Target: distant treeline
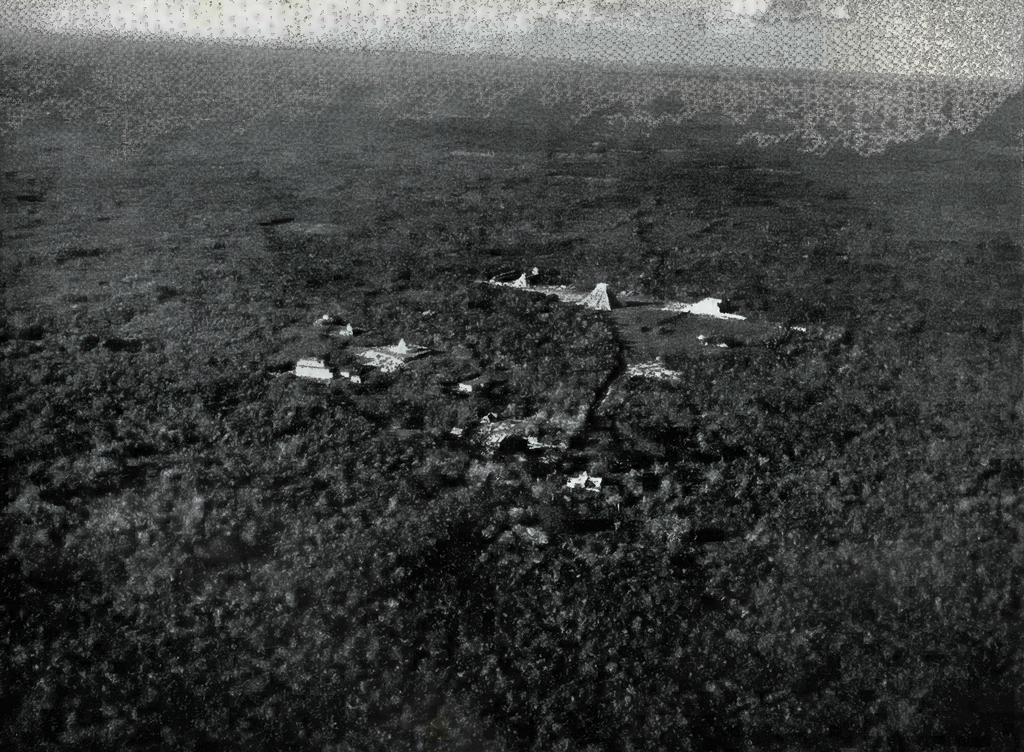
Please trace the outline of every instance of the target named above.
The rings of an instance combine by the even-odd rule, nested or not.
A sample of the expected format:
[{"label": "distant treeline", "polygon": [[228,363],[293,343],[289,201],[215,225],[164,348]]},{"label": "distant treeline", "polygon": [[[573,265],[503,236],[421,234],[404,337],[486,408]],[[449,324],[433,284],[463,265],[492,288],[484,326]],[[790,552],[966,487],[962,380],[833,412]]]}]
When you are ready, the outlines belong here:
[{"label": "distant treeline", "polygon": [[312,117],[345,101],[347,109],[427,120],[454,115],[497,118],[553,115],[578,123],[585,120],[648,134],[660,126],[683,126],[693,119],[711,117],[727,125],[745,128],[741,138],[765,145],[796,139],[806,150],[823,153],[840,146],[862,155],[882,152],[887,144],[971,132],[1021,86],[1018,81],[791,70],[578,63],[561,60],[526,60],[492,56],[265,47],[207,43],[34,36],[11,40],[3,60],[0,96],[7,107],[0,133],[51,110],[68,118],[87,118],[121,131],[125,150],[133,154],[160,135],[211,120],[254,121],[273,113],[295,118]]}]

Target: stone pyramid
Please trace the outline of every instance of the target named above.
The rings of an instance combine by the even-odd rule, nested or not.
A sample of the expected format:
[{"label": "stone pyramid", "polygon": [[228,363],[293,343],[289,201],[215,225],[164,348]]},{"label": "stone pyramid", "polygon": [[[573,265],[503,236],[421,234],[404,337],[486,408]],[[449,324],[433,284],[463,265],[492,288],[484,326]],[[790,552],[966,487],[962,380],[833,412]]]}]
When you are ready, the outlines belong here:
[{"label": "stone pyramid", "polygon": [[605,283],[598,283],[592,292],[583,299],[582,304],[588,307],[598,310],[611,310],[615,308],[621,307],[621,305],[614,295],[608,291],[608,285]]}]

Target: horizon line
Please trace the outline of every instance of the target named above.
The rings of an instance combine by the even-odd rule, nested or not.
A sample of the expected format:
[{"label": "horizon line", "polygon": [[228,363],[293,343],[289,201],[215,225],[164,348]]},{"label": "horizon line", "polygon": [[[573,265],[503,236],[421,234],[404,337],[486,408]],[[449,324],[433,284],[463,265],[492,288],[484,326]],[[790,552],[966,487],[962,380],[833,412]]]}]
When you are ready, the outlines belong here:
[{"label": "horizon line", "polygon": [[337,52],[378,55],[417,56],[468,60],[486,58],[504,62],[576,66],[607,71],[636,72],[646,69],[673,69],[696,74],[718,72],[781,74],[908,80],[916,79],[968,83],[1002,83],[1024,88],[1024,66],[1019,67],[1015,75],[985,74],[962,76],[924,71],[905,72],[870,69],[760,65],[737,65],[725,63],[698,63],[627,60],[623,59],[606,61],[587,59],[567,54],[517,54],[489,49],[471,50],[455,48],[449,51],[442,51],[384,44],[356,44],[339,39],[319,38],[313,40],[282,37],[261,38],[250,36],[217,37],[155,32],[136,32],[101,28],[65,30],[35,27],[0,29],[0,37],[40,36],[54,39],[87,42],[116,40],[121,42],[170,46],[176,45],[212,48],[219,47],[319,53]]}]

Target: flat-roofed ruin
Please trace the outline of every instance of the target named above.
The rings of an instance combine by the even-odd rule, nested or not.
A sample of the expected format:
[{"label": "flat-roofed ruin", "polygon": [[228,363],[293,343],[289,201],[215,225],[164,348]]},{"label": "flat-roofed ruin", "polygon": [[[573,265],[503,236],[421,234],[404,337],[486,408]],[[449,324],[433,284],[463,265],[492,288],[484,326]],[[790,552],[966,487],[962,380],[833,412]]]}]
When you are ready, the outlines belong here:
[{"label": "flat-roofed ruin", "polygon": [[333,375],[331,371],[325,364],[323,360],[314,358],[306,358],[298,361],[293,374],[300,377],[325,381],[329,381],[333,379]]}]

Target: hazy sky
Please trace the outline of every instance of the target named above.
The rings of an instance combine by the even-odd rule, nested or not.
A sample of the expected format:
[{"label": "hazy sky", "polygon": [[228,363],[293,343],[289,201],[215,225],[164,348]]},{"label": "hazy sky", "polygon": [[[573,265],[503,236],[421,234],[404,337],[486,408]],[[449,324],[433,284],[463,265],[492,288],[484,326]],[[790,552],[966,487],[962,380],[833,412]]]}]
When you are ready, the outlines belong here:
[{"label": "hazy sky", "polygon": [[372,2],[364,0],[23,0],[20,15],[0,15],[0,24],[72,31],[131,33],[258,41],[285,40],[299,44],[396,47],[451,52],[485,51],[513,55],[566,57],[619,62],[665,62],[835,69],[1021,79],[1024,5],[1020,0],[774,0],[806,11],[799,17],[766,16],[770,0],[642,0],[638,2],[579,0],[505,0],[453,2],[446,0],[405,0]]}]

